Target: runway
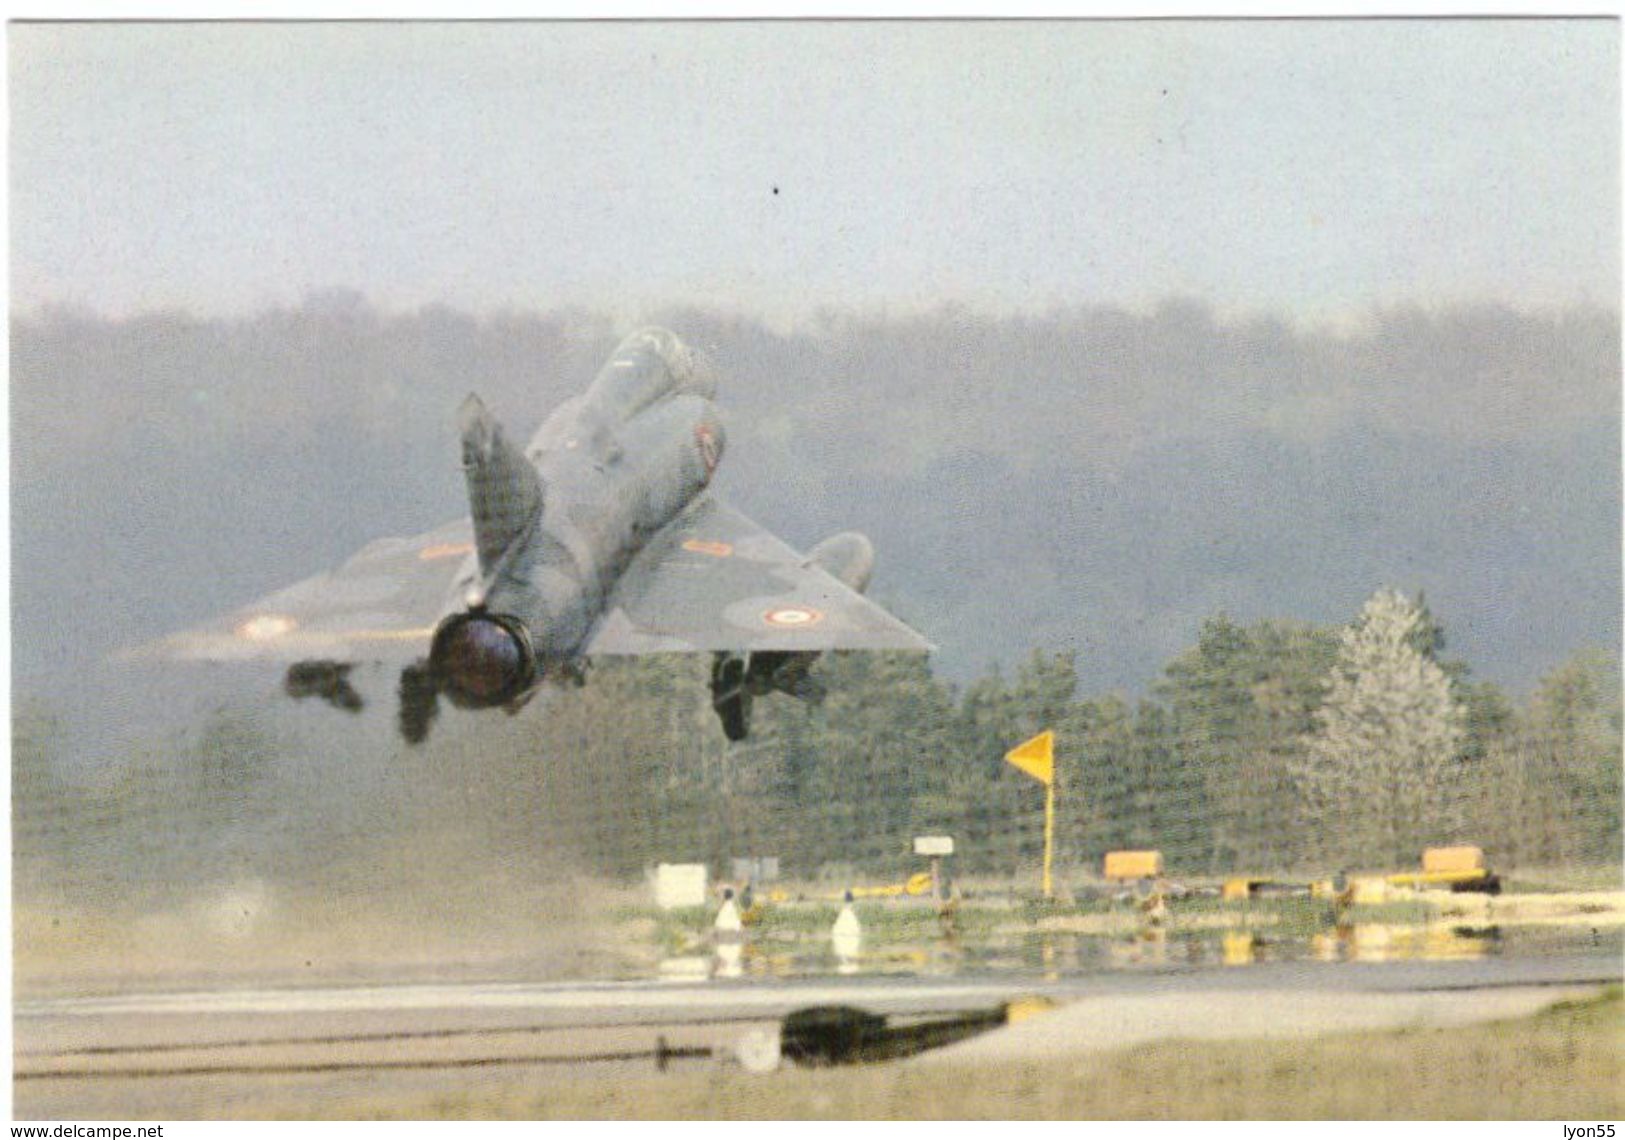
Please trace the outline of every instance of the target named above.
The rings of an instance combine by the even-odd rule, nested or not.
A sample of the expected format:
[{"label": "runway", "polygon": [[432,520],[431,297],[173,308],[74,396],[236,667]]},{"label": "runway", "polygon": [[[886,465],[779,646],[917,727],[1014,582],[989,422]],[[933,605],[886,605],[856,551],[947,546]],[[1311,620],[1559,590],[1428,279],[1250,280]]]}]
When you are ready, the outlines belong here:
[{"label": "runway", "polygon": [[[1086,1004],[1102,1024],[1154,998],[1179,1009],[1131,1036],[1173,1036],[1199,1023],[1225,1032],[1224,1010],[1259,996],[1290,1015],[1293,995],[1341,995],[1321,1009],[1395,1009],[1409,1021],[1439,1009],[1443,1024],[1506,1015],[1621,979],[1621,962],[1610,954],[1561,957],[1369,964],[1263,963],[1236,969],[1167,969],[1066,976],[881,977],[572,983],[491,982],[308,988],[204,990],[25,999],[14,1006],[14,1115],[20,1119],[167,1119],[345,1115],[393,1097],[473,1097],[507,1082],[534,1085],[598,1074],[724,1063],[747,1033],[774,1029],[784,1013],[812,1005],[847,1004],[898,1018],[988,1008],[1019,997],[1043,995],[1064,1006]],[[1104,1048],[1111,1040],[1075,1034],[1074,1045]],[[1379,1002],[1381,995],[1420,995],[1427,1001]],[[1348,1027],[1383,1023],[1361,1011]],[[1340,1027],[1323,1017],[1315,1026],[1324,1031]]]}]

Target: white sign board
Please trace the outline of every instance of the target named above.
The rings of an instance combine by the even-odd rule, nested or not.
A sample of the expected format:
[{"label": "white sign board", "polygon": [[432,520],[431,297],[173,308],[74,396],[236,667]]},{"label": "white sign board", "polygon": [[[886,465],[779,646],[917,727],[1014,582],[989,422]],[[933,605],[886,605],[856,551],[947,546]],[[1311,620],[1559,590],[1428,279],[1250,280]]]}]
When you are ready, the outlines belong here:
[{"label": "white sign board", "polygon": [[922,836],[914,838],[914,854],[925,856],[944,856],[954,854],[954,842],[951,836]]},{"label": "white sign board", "polygon": [[705,864],[660,864],[656,871],[654,887],[657,906],[667,910],[682,907],[696,907],[705,905],[707,901],[706,893],[708,877],[707,868]]}]

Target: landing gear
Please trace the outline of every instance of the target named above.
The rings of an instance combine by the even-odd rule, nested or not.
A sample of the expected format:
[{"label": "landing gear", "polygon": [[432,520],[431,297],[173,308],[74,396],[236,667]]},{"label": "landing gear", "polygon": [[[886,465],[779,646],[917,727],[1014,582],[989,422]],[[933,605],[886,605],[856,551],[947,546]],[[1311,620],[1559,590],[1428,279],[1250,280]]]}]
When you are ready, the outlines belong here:
[{"label": "landing gear", "polygon": [[357,714],[364,706],[363,699],[347,679],[354,663],[323,659],[299,661],[289,666],[284,677],[284,691],[295,700],[314,696],[341,710]]},{"label": "landing gear", "polygon": [[409,744],[421,744],[427,737],[431,727],[439,712],[438,685],[433,675],[427,658],[421,658],[402,669],[398,689],[398,728],[403,739]]},{"label": "landing gear", "polygon": [[720,718],[725,735],[730,742],[740,742],[748,736],[752,696],[747,686],[748,661],[744,656],[728,653],[717,653],[713,663],[711,685],[713,707]]},{"label": "landing gear", "polygon": [[555,667],[554,676],[561,681],[567,683],[574,688],[583,688],[587,682],[588,676],[589,662],[583,658],[565,660]]}]

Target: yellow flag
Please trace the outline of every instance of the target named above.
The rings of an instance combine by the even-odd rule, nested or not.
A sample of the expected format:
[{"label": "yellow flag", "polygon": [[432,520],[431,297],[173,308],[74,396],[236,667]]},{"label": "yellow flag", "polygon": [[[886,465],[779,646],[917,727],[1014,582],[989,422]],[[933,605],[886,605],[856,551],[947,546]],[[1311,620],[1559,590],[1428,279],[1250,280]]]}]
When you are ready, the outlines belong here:
[{"label": "yellow flag", "polygon": [[1053,750],[1054,732],[1046,730],[1018,746],[1005,755],[1006,761],[1046,785],[1053,784]]}]

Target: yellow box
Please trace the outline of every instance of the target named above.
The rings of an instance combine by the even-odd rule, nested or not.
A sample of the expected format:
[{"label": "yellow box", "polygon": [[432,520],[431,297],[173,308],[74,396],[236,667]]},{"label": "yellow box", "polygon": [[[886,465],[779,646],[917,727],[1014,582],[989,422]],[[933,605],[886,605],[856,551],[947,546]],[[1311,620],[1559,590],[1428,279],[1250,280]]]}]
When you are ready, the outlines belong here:
[{"label": "yellow box", "polygon": [[1422,856],[1422,870],[1426,873],[1445,872],[1480,871],[1485,869],[1483,850],[1476,846],[1455,846],[1453,847],[1438,847],[1425,849]]},{"label": "yellow box", "polygon": [[1105,854],[1103,876],[1109,879],[1133,879],[1158,876],[1162,873],[1163,867],[1162,853],[1157,850],[1143,851],[1113,851]]},{"label": "yellow box", "polygon": [[1225,881],[1222,887],[1221,896],[1223,900],[1244,900],[1250,897],[1253,881],[1246,878],[1233,878]]}]

